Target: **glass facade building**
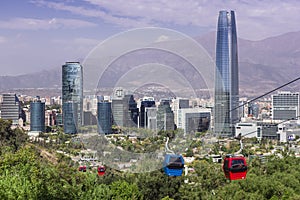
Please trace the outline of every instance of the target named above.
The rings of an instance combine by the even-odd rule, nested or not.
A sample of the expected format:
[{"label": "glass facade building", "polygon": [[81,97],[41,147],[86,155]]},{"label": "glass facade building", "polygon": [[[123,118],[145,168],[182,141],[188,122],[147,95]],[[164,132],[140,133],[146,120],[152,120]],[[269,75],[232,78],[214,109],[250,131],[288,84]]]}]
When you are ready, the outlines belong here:
[{"label": "glass facade building", "polygon": [[111,102],[98,102],[97,107],[98,128],[98,132],[101,134],[111,134],[112,132],[112,113]]},{"label": "glass facade building", "polygon": [[127,127],[137,127],[138,123],[139,110],[138,110],[136,101],[134,100],[134,96],[129,94],[127,95],[125,95],[123,99],[124,111],[124,126]]},{"label": "glass facade building", "polygon": [[70,101],[71,102],[67,102],[63,103],[63,121],[64,133],[70,134],[74,134],[78,133],[77,128],[77,121],[78,121],[76,112],[73,111],[77,111],[77,108],[78,104]]},{"label": "glass facade building", "polygon": [[116,125],[122,127],[122,126],[127,127],[137,127],[138,117],[139,114],[136,101],[134,100],[133,95],[124,95],[122,98],[118,97],[119,98],[112,99],[112,105],[113,123]]},{"label": "glass facade building", "polygon": [[142,128],[147,128],[148,124],[148,119],[147,115],[146,108],[150,107],[154,107],[156,106],[155,103],[154,99],[144,99],[141,103],[139,115],[139,127]]},{"label": "glass facade building", "polygon": [[272,95],[272,115],[271,115],[273,120],[285,120],[296,119],[299,115],[299,94],[298,92],[294,93],[290,92],[280,92],[277,94]]},{"label": "glass facade building", "polygon": [[162,130],[174,130],[175,126],[174,119],[174,114],[172,110],[171,111],[170,102],[169,100],[161,100],[159,106],[158,104],[157,113],[157,123],[156,127],[158,132]]},{"label": "glass facade building", "polygon": [[30,130],[32,131],[45,132],[45,103],[40,101],[36,101],[38,102],[31,102],[30,105]]},{"label": "glass facade building", "polygon": [[[82,67],[79,62],[66,62],[66,64],[62,66],[62,99],[63,109],[68,109],[68,110],[62,112],[68,116],[63,115],[63,121],[65,133],[77,133],[79,128],[83,123],[83,72]],[[70,118],[72,111],[74,119]],[[69,131],[67,127],[72,127]],[[75,123],[72,126],[71,123]]]},{"label": "glass facade building", "polygon": [[113,99],[112,102],[112,107],[113,119],[113,123],[118,126],[123,127],[124,125],[124,111],[123,100],[121,99]]},{"label": "glass facade building", "polygon": [[145,128],[152,130],[157,130],[157,108],[155,107],[145,107],[145,114],[147,117],[147,127]]},{"label": "glass facade building", "polygon": [[220,11],[219,14],[217,32],[216,55],[215,85],[215,95],[214,118],[214,132],[218,135],[224,137],[232,136],[234,133],[234,124],[238,122],[239,120],[237,107],[239,106],[239,87],[238,64],[237,32],[236,27],[235,16],[234,11]]},{"label": "glass facade building", "polygon": [[177,99],[173,100],[172,107],[172,109],[174,113],[175,124],[178,126],[178,110],[181,109],[185,108],[189,108],[189,99],[179,98],[175,98]]},{"label": "glass facade building", "polygon": [[181,108],[183,109],[178,109],[178,117],[177,115],[178,121],[177,128],[183,129],[184,130],[184,134],[187,134],[199,132],[203,132],[209,129],[211,114],[211,110],[206,108]]},{"label": "glass facade building", "polygon": [[14,124],[18,124],[18,120],[20,117],[20,110],[21,112],[18,96],[17,98],[16,94],[8,93],[7,94],[3,94],[2,97],[3,98],[1,106],[1,118],[7,120],[12,120],[13,125]]}]

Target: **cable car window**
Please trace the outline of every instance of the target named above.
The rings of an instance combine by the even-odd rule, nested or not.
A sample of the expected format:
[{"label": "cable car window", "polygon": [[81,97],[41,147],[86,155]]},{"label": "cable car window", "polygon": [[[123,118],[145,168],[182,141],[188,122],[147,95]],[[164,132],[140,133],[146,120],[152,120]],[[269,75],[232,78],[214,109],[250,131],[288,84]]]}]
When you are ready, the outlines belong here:
[{"label": "cable car window", "polygon": [[169,163],[167,167],[170,169],[182,169],[184,166],[182,160],[181,161],[180,157],[170,157]]},{"label": "cable car window", "polygon": [[244,165],[245,165],[244,160],[232,160],[231,165],[232,168],[238,168]]},{"label": "cable car window", "polygon": [[181,157],[170,157],[170,162],[173,162],[171,163],[176,162],[180,162],[181,163],[182,162],[180,158]]}]

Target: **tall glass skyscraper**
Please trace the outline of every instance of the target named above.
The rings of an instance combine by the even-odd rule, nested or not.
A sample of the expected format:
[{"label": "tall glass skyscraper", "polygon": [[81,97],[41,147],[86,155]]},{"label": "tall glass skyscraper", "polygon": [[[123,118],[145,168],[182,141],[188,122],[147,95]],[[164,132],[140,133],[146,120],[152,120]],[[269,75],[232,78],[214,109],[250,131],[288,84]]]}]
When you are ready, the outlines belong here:
[{"label": "tall glass skyscraper", "polygon": [[77,123],[78,121],[76,113],[78,110],[77,105],[79,104],[71,102],[67,102],[63,103],[63,108],[62,106],[63,112],[63,121],[64,133],[70,134],[74,134],[78,133],[78,128]]},{"label": "tall glass skyscraper", "polygon": [[98,128],[98,132],[101,134],[111,134],[112,132],[112,111],[111,102],[98,102],[97,107]]},{"label": "tall glass skyscraper", "polygon": [[225,137],[232,136],[234,133],[234,124],[238,122],[239,118],[238,116],[239,94],[239,87],[238,64],[237,34],[236,27],[235,16],[234,11],[220,11],[219,14],[217,32],[216,55],[215,88],[215,95],[214,118],[214,132],[219,135]]},{"label": "tall glass skyscraper", "polygon": [[35,101],[37,102],[31,102],[30,105],[30,130],[32,131],[45,132],[45,103],[40,101]]},{"label": "tall glass skyscraper", "polygon": [[[83,114],[83,74],[82,67],[79,62],[66,62],[66,64],[62,66],[62,92],[63,114],[64,133],[77,133],[80,126],[81,126],[83,122],[82,118]],[[71,128],[68,131],[68,127],[73,127]]]}]

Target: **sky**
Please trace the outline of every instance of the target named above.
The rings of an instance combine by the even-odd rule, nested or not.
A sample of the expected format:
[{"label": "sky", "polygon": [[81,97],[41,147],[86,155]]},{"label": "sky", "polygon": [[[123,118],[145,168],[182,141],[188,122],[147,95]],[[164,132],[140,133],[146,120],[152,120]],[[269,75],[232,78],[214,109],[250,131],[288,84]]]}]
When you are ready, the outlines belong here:
[{"label": "sky", "polygon": [[295,0],[177,0],[53,0],[0,0],[0,76],[17,75],[30,73],[57,68],[67,61],[82,61],[97,44],[116,34],[136,28],[151,27],[157,27],[166,28],[178,31],[192,37],[200,36],[216,29],[218,14],[219,10],[235,10],[236,16],[238,37],[250,40],[260,40],[289,32],[300,31],[300,1]]}]

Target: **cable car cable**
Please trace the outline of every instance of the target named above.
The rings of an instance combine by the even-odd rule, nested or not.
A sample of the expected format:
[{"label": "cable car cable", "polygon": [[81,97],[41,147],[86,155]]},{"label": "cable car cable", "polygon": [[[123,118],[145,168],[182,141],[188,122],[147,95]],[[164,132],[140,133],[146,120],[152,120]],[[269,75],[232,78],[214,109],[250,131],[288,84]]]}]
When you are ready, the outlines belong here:
[{"label": "cable car cable", "polygon": [[300,80],[300,77],[299,77],[295,79],[294,78],[291,82],[290,80],[289,82],[282,85],[264,94],[252,99],[248,101],[246,102],[248,103],[244,103],[241,105],[237,106],[237,107],[230,110],[229,112],[230,112],[239,108],[254,101],[274,92],[277,90],[282,88],[286,86],[299,80]]},{"label": "cable car cable", "polygon": [[[284,120],[278,123],[274,123],[274,125],[278,126],[280,124],[287,122],[291,120],[295,120],[295,118],[289,118],[291,119]],[[253,133],[256,133],[257,131],[258,130],[250,132],[249,132],[245,134],[241,135],[241,137],[249,135]],[[298,116],[295,117],[298,118],[300,117],[300,115]],[[270,128],[269,126],[268,128]]]},{"label": "cable car cable", "polygon": [[[286,86],[299,80],[300,80],[300,77],[298,77],[294,79],[274,89],[261,95],[250,100],[245,103],[242,104],[226,112],[227,113],[229,113],[237,109],[246,105],[263,97],[276,91],[277,90],[282,88]],[[215,115],[213,119],[215,120],[217,116],[216,117]]]}]

